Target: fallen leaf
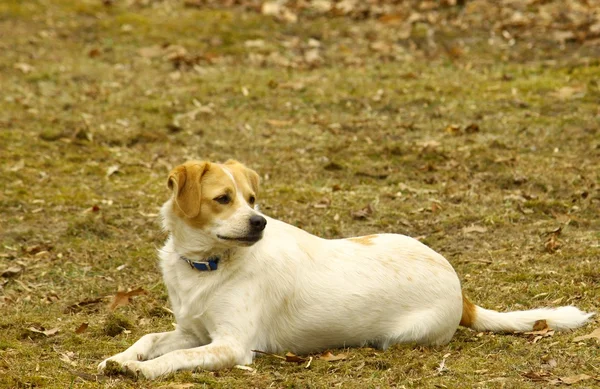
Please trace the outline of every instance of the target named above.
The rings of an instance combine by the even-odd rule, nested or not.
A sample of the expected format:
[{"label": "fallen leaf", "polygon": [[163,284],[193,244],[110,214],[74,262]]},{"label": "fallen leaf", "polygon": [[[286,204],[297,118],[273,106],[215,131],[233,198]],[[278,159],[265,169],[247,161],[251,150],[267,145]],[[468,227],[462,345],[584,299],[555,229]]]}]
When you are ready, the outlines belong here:
[{"label": "fallen leaf", "polygon": [[580,375],[576,375],[567,377],[561,377],[559,378],[561,382],[566,384],[569,385],[582,381],[592,379],[593,377],[586,374],[578,374]]},{"label": "fallen leaf", "polygon": [[558,251],[562,245],[558,238],[557,239],[558,234],[551,234],[544,244],[545,251],[552,254]]},{"label": "fallen leaf", "polygon": [[85,322],[84,321],[76,330],[75,328],[75,333],[78,334],[80,334],[86,331],[89,326],[89,323]]},{"label": "fallen leaf", "polygon": [[472,226],[464,227],[463,227],[462,231],[464,234],[475,233],[483,233],[487,232],[487,228],[482,226],[470,225]]},{"label": "fallen leaf", "polygon": [[347,355],[345,354],[341,354],[335,355],[329,351],[324,351],[319,357],[319,359],[330,362],[347,359]]},{"label": "fallen leaf", "polygon": [[294,354],[290,352],[288,352],[287,354],[286,352],[285,358],[286,362],[291,362],[302,363],[306,361],[308,359]]},{"label": "fallen leaf", "polygon": [[2,271],[1,276],[1,277],[6,278],[11,278],[16,276],[20,274],[23,270],[23,268],[16,266],[12,266]]},{"label": "fallen leaf", "polygon": [[465,128],[465,133],[471,134],[472,133],[476,133],[480,131],[480,127],[477,124],[473,123],[469,125]]},{"label": "fallen leaf", "polygon": [[589,334],[576,337],[573,340],[573,342],[579,342],[587,339],[591,339],[595,338],[598,341],[600,341],[600,328],[598,328]]},{"label": "fallen leaf", "polygon": [[368,205],[359,210],[351,212],[351,216],[356,220],[365,220],[372,216],[375,210],[374,206],[372,204],[368,204]]},{"label": "fallen leaf", "polygon": [[546,321],[547,320],[538,320],[534,323],[533,327],[533,331],[542,331],[548,329],[549,329],[549,327]]},{"label": "fallen leaf", "polygon": [[548,381],[551,377],[551,373],[543,371],[537,372],[531,371],[523,374],[522,373],[523,377],[524,377],[536,382],[544,381]]},{"label": "fallen leaf", "polygon": [[106,173],[106,177],[109,177],[118,172],[120,167],[119,165],[113,165],[108,168],[107,169]]},{"label": "fallen leaf", "polygon": [[113,300],[109,306],[109,310],[113,311],[117,308],[129,304],[131,298],[135,296],[147,294],[147,291],[140,287],[130,291],[120,291],[114,296]]},{"label": "fallen leaf", "polygon": [[242,365],[235,365],[234,368],[241,370],[250,371],[248,372],[253,372],[257,371],[255,369],[248,366]]},{"label": "fallen leaf", "polygon": [[47,330],[46,330],[42,327],[41,329],[37,329],[34,327],[29,327],[28,330],[35,333],[42,334],[48,337],[56,335],[59,331],[59,328],[55,328]]},{"label": "fallen leaf", "polygon": [[76,356],[74,352],[70,351],[65,352],[67,353],[60,353],[60,355],[59,359],[68,364],[72,366],[77,366],[77,363],[73,360]]}]

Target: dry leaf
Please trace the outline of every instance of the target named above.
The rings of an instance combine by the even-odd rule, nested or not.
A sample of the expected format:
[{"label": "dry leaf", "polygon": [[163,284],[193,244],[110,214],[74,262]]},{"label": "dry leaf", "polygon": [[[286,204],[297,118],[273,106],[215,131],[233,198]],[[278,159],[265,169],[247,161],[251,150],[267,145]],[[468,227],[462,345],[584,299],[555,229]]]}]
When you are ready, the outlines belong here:
[{"label": "dry leaf", "polygon": [[600,328],[598,328],[589,334],[576,337],[573,340],[573,342],[579,342],[587,339],[591,339],[595,338],[598,341],[600,341]]},{"label": "dry leaf", "polygon": [[326,361],[332,362],[335,361],[348,359],[346,354],[341,354],[335,355],[333,354],[329,351],[324,351],[319,357],[319,359]]},{"label": "dry leaf", "polygon": [[286,362],[291,362],[302,363],[306,361],[307,359],[308,358],[301,357],[290,352],[288,352],[287,354],[286,352],[285,358]]},{"label": "dry leaf", "polygon": [[109,177],[118,172],[120,167],[119,165],[113,165],[108,168],[107,167],[106,177]]},{"label": "dry leaf", "polygon": [[76,334],[80,334],[86,331],[89,326],[89,323],[85,322],[81,324],[75,331]]},{"label": "dry leaf", "polygon": [[477,124],[473,123],[472,123],[465,128],[465,132],[469,134],[474,133],[476,133],[480,131],[480,127]]},{"label": "dry leaf", "polygon": [[560,381],[568,385],[571,385],[578,382],[586,380],[592,379],[593,377],[586,374],[580,374],[578,375],[566,377],[560,377]]},{"label": "dry leaf", "polygon": [[546,321],[547,320],[538,320],[534,323],[533,327],[533,331],[541,331],[549,329],[549,327]]},{"label": "dry leaf", "polygon": [[543,371],[537,372],[529,371],[531,372],[524,373],[523,376],[531,380],[532,381],[540,382],[541,381],[547,381],[550,379],[551,373]]},{"label": "dry leaf", "polygon": [[143,288],[139,287],[139,288],[129,291],[119,291],[115,296],[109,307],[110,310],[114,310],[119,307],[127,305],[132,297],[140,295],[147,294],[147,293]]},{"label": "dry leaf", "polygon": [[368,205],[359,210],[351,212],[351,216],[356,220],[365,220],[372,216],[375,210],[373,205],[372,204],[368,204]]},{"label": "dry leaf", "polygon": [[39,330],[34,327],[29,327],[28,330],[35,333],[42,334],[48,337],[56,335],[59,331],[59,329],[57,328],[46,330],[42,327],[42,328],[43,329]]},{"label": "dry leaf", "polygon": [[487,228],[482,226],[470,225],[472,226],[464,227],[463,227],[462,231],[464,234],[475,233],[483,233],[487,232]]},{"label": "dry leaf", "polygon": [[16,276],[20,274],[23,270],[23,268],[16,266],[12,266],[14,267],[10,267],[2,271],[1,276],[1,277],[6,278],[11,278]]}]

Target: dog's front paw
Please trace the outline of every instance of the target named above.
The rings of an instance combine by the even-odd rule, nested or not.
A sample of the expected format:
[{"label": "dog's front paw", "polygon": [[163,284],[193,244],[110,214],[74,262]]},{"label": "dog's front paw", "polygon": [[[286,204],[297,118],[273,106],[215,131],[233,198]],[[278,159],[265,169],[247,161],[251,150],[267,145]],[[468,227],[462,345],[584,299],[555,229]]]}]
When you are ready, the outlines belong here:
[{"label": "dog's front paw", "polygon": [[151,380],[155,379],[162,375],[168,373],[162,369],[151,361],[141,362],[143,361],[128,361],[122,364],[123,373],[131,377],[136,378],[142,377]]},{"label": "dog's front paw", "polygon": [[111,357],[103,361],[98,365],[98,369],[99,373],[110,376],[117,375],[125,373],[125,369],[119,362],[115,360]]}]

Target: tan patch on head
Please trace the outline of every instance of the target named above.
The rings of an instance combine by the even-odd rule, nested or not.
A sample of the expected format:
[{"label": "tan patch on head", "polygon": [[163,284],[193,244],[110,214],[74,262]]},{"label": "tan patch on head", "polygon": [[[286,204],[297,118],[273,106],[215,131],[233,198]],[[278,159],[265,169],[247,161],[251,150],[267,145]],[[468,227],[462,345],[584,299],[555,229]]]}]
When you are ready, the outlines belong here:
[{"label": "tan patch on head", "polygon": [[470,327],[472,326],[476,319],[476,306],[470,301],[468,299],[463,292],[462,296],[463,300],[463,304],[462,315],[460,323],[461,326]]},{"label": "tan patch on head", "polygon": [[[259,179],[258,174],[236,161],[230,160],[223,164],[218,164],[205,161],[189,161],[174,168],[169,175],[168,186],[173,192],[173,212],[193,227],[202,228],[208,225],[216,219],[227,219],[242,205],[237,196],[239,190],[246,203],[257,194]],[[228,204],[221,204],[215,200],[218,196],[228,195],[231,200]]]},{"label": "tan patch on head", "polygon": [[243,197],[248,202],[251,196],[256,197],[258,193],[260,179],[258,174],[253,170],[248,168],[240,162],[233,160],[227,160],[224,165],[230,171],[234,178],[238,187],[242,191]]},{"label": "tan patch on head", "polygon": [[[236,194],[236,187],[230,176],[226,173],[220,165],[204,161],[189,161],[174,168],[169,175],[168,186],[173,192],[173,212],[192,226],[201,228],[217,218],[226,218],[233,213],[239,205],[235,202]],[[224,194],[229,194],[232,200],[230,204],[222,205],[213,199]]]},{"label": "tan patch on head", "polygon": [[365,236],[351,238],[348,238],[349,241],[352,241],[366,246],[370,246],[374,244],[373,239],[374,239],[379,235],[369,235]]}]

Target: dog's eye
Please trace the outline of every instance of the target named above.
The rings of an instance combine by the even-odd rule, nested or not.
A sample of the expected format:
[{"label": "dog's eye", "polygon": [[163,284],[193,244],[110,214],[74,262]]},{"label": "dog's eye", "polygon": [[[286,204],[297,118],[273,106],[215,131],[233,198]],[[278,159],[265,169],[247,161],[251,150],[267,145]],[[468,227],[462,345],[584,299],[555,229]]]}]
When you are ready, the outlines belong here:
[{"label": "dog's eye", "polygon": [[227,194],[219,196],[215,198],[214,199],[214,200],[221,204],[227,204],[231,202],[231,197]]},{"label": "dog's eye", "polygon": [[250,196],[249,199],[249,203],[250,205],[254,205],[255,201],[256,201],[255,196]]}]

